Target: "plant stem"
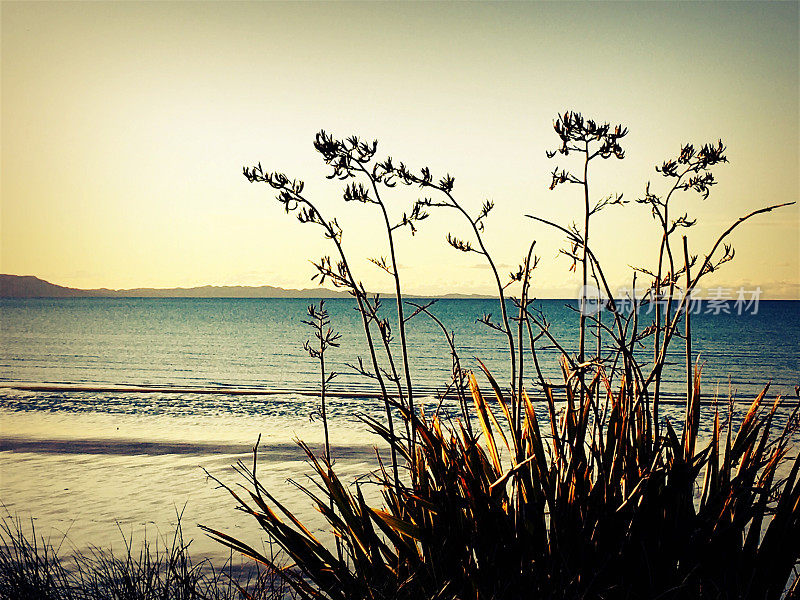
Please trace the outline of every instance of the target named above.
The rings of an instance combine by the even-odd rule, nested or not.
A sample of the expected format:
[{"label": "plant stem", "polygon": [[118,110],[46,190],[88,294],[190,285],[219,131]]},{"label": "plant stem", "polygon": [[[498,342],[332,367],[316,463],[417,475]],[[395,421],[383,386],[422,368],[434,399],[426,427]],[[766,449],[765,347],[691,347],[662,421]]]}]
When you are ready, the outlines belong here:
[{"label": "plant stem", "polygon": [[[686,365],[687,404],[691,406],[693,391],[692,355],[691,332],[691,325],[690,320],[691,304],[688,302],[684,310],[685,320]],[[685,295],[690,295],[689,288],[691,283],[690,268],[690,260],[688,252],[687,237],[683,235],[683,246],[685,266],[686,284],[686,288]]]},{"label": "plant stem", "polygon": [[[403,368],[406,384],[406,391],[409,411],[414,416],[414,401],[408,356],[401,286],[393,239],[392,230],[385,205],[380,199],[374,179],[370,177],[371,182],[382,211],[387,232],[393,277],[395,286],[395,294],[403,364]],[[411,444],[412,474],[416,473],[416,427],[411,425]]]},{"label": "plant stem", "polygon": [[499,295],[501,312],[504,329],[509,343],[511,366],[511,377],[510,382],[512,393],[512,409],[518,400],[514,391],[514,383],[516,379],[516,357],[515,352],[514,337],[510,327],[505,300],[504,288],[501,282],[499,274],[495,264],[490,254],[485,246],[479,229],[475,222],[459,203],[455,199],[448,191],[440,190],[444,192],[451,202],[453,207],[457,209],[467,220],[471,226],[481,250],[481,254],[486,258],[495,279]]},{"label": "plant stem", "polygon": [[589,201],[588,168],[590,159],[589,150],[589,144],[586,140],[585,145],[584,174],[583,179],[585,208],[583,245],[582,256],[582,288],[580,301],[579,338],[579,354],[578,359],[579,367],[580,395],[582,404],[585,395],[584,384],[584,369],[583,365],[585,358],[586,298],[588,275],[587,271],[588,261],[587,253],[589,238],[589,223],[591,211]]}]

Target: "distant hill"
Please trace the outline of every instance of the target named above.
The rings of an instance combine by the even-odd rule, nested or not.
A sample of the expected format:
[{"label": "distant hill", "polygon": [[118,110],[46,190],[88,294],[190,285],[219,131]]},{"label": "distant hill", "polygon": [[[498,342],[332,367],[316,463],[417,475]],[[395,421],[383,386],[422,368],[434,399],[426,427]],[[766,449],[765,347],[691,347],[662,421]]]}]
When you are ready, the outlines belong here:
[{"label": "distant hill", "polygon": [[0,297],[9,298],[28,298],[45,297],[49,298],[80,297],[183,297],[210,298],[323,298],[348,297],[347,293],[323,288],[299,289],[286,289],[270,286],[249,287],[243,286],[206,286],[190,288],[141,288],[117,290],[104,288],[96,289],[81,289],[59,286],[33,276],[22,276],[2,274],[0,278]]},{"label": "distant hill", "polygon": [[0,277],[0,297],[22,298],[41,297],[73,297],[93,295],[86,290],[81,290],[59,286],[40,279],[33,276],[19,276],[2,274]]},{"label": "distant hill", "polygon": [[[56,298],[79,297],[138,297],[161,298],[326,298],[349,297],[349,293],[325,288],[287,289],[270,286],[249,287],[245,286],[207,286],[188,288],[171,288],[167,289],[143,288],[116,290],[103,288],[97,289],[81,289],[59,286],[33,276],[22,276],[2,274],[0,278],[0,298]],[[489,296],[454,294],[439,297],[472,299],[491,298]]]}]

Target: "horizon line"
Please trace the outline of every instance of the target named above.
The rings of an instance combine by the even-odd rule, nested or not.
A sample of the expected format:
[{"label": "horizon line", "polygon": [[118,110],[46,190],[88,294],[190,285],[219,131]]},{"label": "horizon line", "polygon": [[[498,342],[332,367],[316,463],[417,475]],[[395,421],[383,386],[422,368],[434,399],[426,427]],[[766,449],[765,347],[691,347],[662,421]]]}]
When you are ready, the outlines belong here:
[{"label": "horizon line", "polygon": [[[80,288],[56,284],[34,275],[21,275],[1,273],[0,277],[9,278],[28,279],[72,293],[113,293],[126,294],[130,297],[149,297],[147,296],[130,296],[135,292],[167,293],[171,291],[188,292],[195,290],[229,290],[238,289],[244,291],[269,289],[289,293],[301,293],[306,294],[296,298],[321,299],[345,298],[351,296],[348,291],[321,286],[298,288],[290,288],[267,284],[256,285],[236,284],[207,284],[188,286],[158,287],[143,286],[124,288],[101,287],[93,288]],[[422,293],[410,291],[402,295],[409,298],[452,299],[484,299],[499,300],[499,294],[475,292],[456,292]],[[755,290],[747,290],[752,294],[749,300],[762,301],[800,301],[800,298],[783,297],[779,298],[763,297],[762,289],[758,285]],[[566,295],[545,294],[541,296],[532,296],[531,300],[577,300],[578,296],[574,294]],[[29,297],[50,298],[58,296],[19,294],[7,295],[5,289],[0,289],[0,298],[22,298]],[[726,297],[717,296],[708,298],[697,296],[696,301],[737,301],[737,297],[731,295]],[[369,295],[394,296],[395,291],[367,291]],[[229,298],[254,299],[272,299],[267,296],[248,296],[242,295]],[[629,303],[630,297],[614,296],[612,300]],[[719,286],[707,289],[734,291],[738,288]],[[325,294],[332,294],[332,297],[314,295],[315,290]],[[277,296],[273,299],[293,299],[285,296]],[[164,298],[193,296],[157,296]],[[746,286],[741,286],[737,289],[744,290]],[[220,298],[215,295],[208,298]],[[675,296],[678,301],[681,296]]]}]

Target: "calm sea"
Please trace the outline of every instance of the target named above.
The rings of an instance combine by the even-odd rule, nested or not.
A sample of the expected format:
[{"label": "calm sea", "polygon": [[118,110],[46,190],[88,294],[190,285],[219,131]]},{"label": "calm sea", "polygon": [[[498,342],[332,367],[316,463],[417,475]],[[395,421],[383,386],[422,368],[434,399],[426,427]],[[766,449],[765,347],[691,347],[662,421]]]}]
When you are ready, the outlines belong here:
[{"label": "calm sea", "polygon": [[[303,323],[309,299],[3,299],[0,310],[0,498],[8,515],[36,518],[40,530],[67,533],[75,546],[121,544],[115,523],[124,531],[169,530],[177,512],[185,507],[184,526],[201,522],[258,538],[258,532],[233,510],[230,500],[205,478],[202,468],[235,481],[227,467],[246,455],[260,434],[267,464],[261,472],[273,488],[286,491],[286,502],[313,520],[313,511],[300,502],[284,480],[304,473],[303,462],[292,441],[297,436],[317,444],[322,440],[319,422],[311,421],[319,378],[317,366],[302,347],[313,332]],[[693,315],[695,354],[703,367],[703,398],[727,398],[730,391],[746,402],[768,382],[772,393],[792,394],[800,379],[800,301],[763,301],[741,314],[711,311]],[[332,327],[341,334],[341,345],[326,356],[328,369],[339,373],[332,386],[343,394],[329,400],[334,449],[340,468],[355,475],[371,467],[373,439],[356,417],[364,413],[383,419],[383,407],[374,399],[349,392],[369,392],[375,385],[352,370],[360,355],[368,365],[360,319],[351,299],[326,300]],[[440,300],[430,309],[452,332],[464,367],[478,370],[477,357],[501,378],[507,369],[508,353],[503,336],[476,321],[487,312],[499,317],[498,302],[490,300]],[[407,323],[413,378],[420,398],[432,400],[448,381],[451,367],[450,349],[439,327],[422,313]],[[536,303],[551,324],[551,332],[571,352],[577,351],[575,302],[548,300]],[[677,395],[683,390],[684,345],[676,338],[666,379],[666,392]],[[157,387],[161,391],[28,391],[13,388],[15,384],[112,388],[128,386]],[[539,352],[545,375],[559,381],[558,351],[544,347]],[[220,554],[220,549],[201,536],[193,546],[202,554]],[[382,311],[394,323],[395,305],[387,298]],[[202,393],[232,388],[265,394]],[[667,408],[667,416],[680,420],[680,406]],[[643,346],[639,355],[645,362],[652,351]],[[533,374],[528,362],[525,373],[528,381]]]},{"label": "calm sea", "polygon": [[[303,342],[311,336],[310,328],[302,323],[309,300],[297,299],[2,299],[0,377],[3,382],[97,385],[128,385],[191,388],[243,388],[292,391],[315,389],[319,382],[316,363],[304,351]],[[737,314],[731,303],[729,313],[693,315],[695,353],[703,366],[704,391],[708,394],[738,390],[738,396],[749,396],[771,380],[774,391],[789,393],[800,380],[800,301],[761,301],[756,312]],[[509,357],[504,337],[476,320],[488,312],[500,318],[497,300],[440,300],[430,309],[455,335],[455,343],[466,367],[477,368],[476,356],[485,362],[493,372],[502,373]],[[448,345],[439,327],[426,315],[418,315],[407,326],[413,378],[418,387],[431,394],[447,382],[451,363]],[[370,382],[350,368],[360,356],[368,361],[359,317],[350,299],[326,300],[332,327],[342,335],[341,348],[332,348],[327,357],[328,367],[339,374],[333,387],[350,390],[371,389]],[[548,299],[537,304],[551,324],[551,331],[569,351],[577,352],[575,302]],[[671,360],[676,364],[667,374],[667,390],[677,391],[683,370],[683,340],[674,340]],[[541,352],[545,373],[558,379],[557,350],[544,348]],[[119,406],[109,409],[100,394],[94,398],[92,410],[121,410]],[[392,323],[395,319],[394,302],[386,300],[382,310]],[[646,362],[649,352],[642,348],[640,355]],[[47,410],[59,408],[57,403],[49,403]]]}]

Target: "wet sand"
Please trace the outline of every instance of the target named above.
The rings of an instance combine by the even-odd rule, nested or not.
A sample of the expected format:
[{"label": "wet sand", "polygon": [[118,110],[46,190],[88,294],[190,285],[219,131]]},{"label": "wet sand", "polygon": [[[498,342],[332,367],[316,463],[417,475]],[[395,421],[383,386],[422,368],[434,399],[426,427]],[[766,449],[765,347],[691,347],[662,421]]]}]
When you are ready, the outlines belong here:
[{"label": "wet sand", "polygon": [[[324,522],[308,500],[288,480],[304,482],[309,471],[304,454],[291,438],[300,437],[308,440],[316,451],[321,451],[320,423],[294,423],[272,417],[267,420],[238,418],[227,424],[224,419],[176,419],[95,414],[91,415],[25,413],[2,411],[0,415],[0,500],[4,504],[5,517],[14,517],[28,523],[32,518],[38,534],[59,543],[66,535],[66,547],[86,551],[93,547],[123,551],[125,539],[132,538],[135,545],[145,538],[163,537],[170,540],[180,513],[185,539],[192,539],[191,552],[195,558],[209,557],[220,564],[230,555],[224,547],[206,537],[196,526],[201,523],[235,535],[260,548],[265,538],[252,519],[235,509],[234,499],[207,476],[206,472],[232,486],[245,482],[231,468],[239,460],[252,463],[252,447],[261,432],[259,451],[259,476],[264,484],[324,538]],[[337,432],[333,450],[338,470],[346,480],[353,480],[374,467],[374,438],[355,428]]]},{"label": "wet sand", "polygon": [[[83,551],[93,547],[123,549],[125,537],[140,542],[144,536],[172,536],[180,513],[185,539],[192,539],[191,552],[196,558],[208,557],[221,564],[228,556],[226,549],[204,535],[196,526],[201,523],[239,537],[252,546],[260,548],[265,537],[253,520],[237,510],[234,499],[205,473],[234,486],[245,482],[231,468],[239,460],[252,464],[252,446],[260,436],[258,474],[264,485],[322,539],[330,539],[323,521],[308,499],[287,481],[306,482],[310,470],[295,439],[305,440],[316,453],[322,451],[323,437],[321,422],[308,420],[316,403],[302,397],[277,398],[267,403],[250,396],[244,397],[241,411],[233,414],[230,403],[199,405],[176,396],[148,394],[135,405],[124,404],[125,412],[104,412],[96,410],[91,396],[66,411],[39,398],[23,394],[0,410],[0,498],[6,515],[35,523],[38,534],[57,541],[67,535],[67,545]],[[384,446],[357,418],[340,416],[331,422],[331,445],[337,471],[345,482],[353,482],[376,467],[374,445]],[[709,406],[703,411],[701,437],[709,435],[713,417]],[[375,506],[381,503],[376,486],[364,485],[364,494]],[[682,420],[683,408],[677,405],[664,412],[675,424]],[[335,401],[329,406],[341,415],[353,413],[352,405],[337,406]],[[777,420],[784,423],[788,408]]]}]

